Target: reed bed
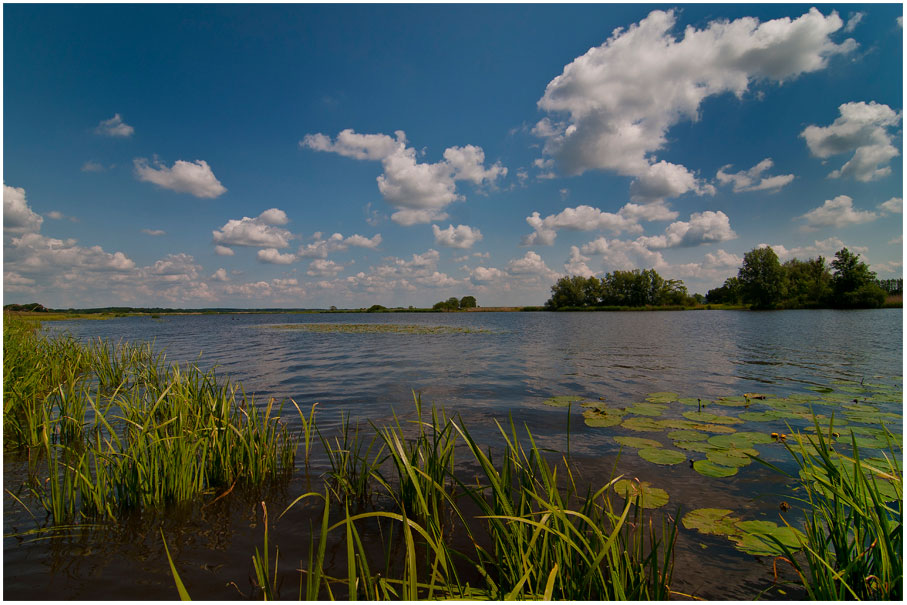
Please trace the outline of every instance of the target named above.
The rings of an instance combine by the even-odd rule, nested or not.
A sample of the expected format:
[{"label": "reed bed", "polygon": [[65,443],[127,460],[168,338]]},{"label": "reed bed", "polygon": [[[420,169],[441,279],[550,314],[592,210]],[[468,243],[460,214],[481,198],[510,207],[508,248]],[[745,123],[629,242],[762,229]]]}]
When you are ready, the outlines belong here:
[{"label": "reed bed", "polygon": [[272,400],[262,407],[239,388],[196,365],[167,364],[162,354],[154,354],[152,345],[113,344],[99,340],[84,346],[68,336],[44,338],[36,325],[6,316],[4,322],[4,450],[26,454],[31,468],[30,492],[56,524],[100,516],[115,519],[125,511],[146,509],[189,500],[242,483],[249,486],[262,485],[293,470],[298,440],[281,420],[281,408]]}]

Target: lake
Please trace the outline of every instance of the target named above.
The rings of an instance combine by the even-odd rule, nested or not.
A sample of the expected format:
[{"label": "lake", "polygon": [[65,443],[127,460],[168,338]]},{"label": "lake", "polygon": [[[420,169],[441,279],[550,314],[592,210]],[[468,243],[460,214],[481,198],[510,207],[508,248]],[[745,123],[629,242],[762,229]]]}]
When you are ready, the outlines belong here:
[{"label": "lake", "polygon": [[[261,403],[292,398],[305,410],[318,401],[318,425],[327,432],[337,428],[344,412],[357,422],[381,424],[412,415],[414,390],[425,402],[459,415],[480,441],[495,442],[495,420],[527,426],[543,447],[565,451],[570,424],[570,451],[592,483],[604,484],[614,471],[651,482],[671,494],[667,509],[727,508],[748,519],[778,519],[779,496],[786,484],[781,476],[758,464],[750,464],[729,478],[704,477],[687,464],[656,465],[615,441],[615,437],[665,438],[651,431],[628,429],[625,424],[598,428],[584,423],[584,413],[596,405],[620,410],[628,418],[664,417],[680,420],[699,410],[725,418],[747,409],[749,419],[733,427],[739,431],[784,432],[811,424],[800,417],[768,414],[817,400],[824,415],[860,414],[845,407],[850,396],[866,398],[880,414],[902,414],[902,313],[900,309],[848,311],[821,310],[768,312],[722,311],[590,313],[234,314],[118,318],[104,321],[71,321],[45,324],[52,332],[67,331],[79,338],[153,342],[172,361],[192,361],[230,377]],[[4,538],[4,581],[6,598],[77,598],[170,599],[176,596],[165,560],[161,566],[159,536],[145,521],[96,536],[38,542]],[[262,537],[255,502],[161,518],[159,522],[187,528],[174,548],[194,598],[240,599],[240,591],[228,583],[248,584],[249,558]],[[751,599],[771,583],[771,559],[739,552],[725,539],[680,529],[673,588],[708,599]],[[279,538],[309,531],[302,517],[284,520],[271,534],[290,563],[305,557]],[[7,495],[5,501],[5,536],[28,527],[30,521]],[[706,403],[704,409],[691,402],[633,406],[660,391]],[[712,401],[746,393],[763,394],[775,407],[756,399],[741,408]],[[782,446],[772,443],[755,446],[763,458],[783,465],[787,459]],[[878,386],[886,396],[866,397],[861,382]],[[6,483],[22,472],[13,462],[5,462]],[[289,500],[304,490],[300,479],[286,489]],[[903,421],[898,417],[888,428],[900,436]],[[569,396],[577,401],[568,407],[555,407]],[[287,421],[299,428],[293,407]]]}]

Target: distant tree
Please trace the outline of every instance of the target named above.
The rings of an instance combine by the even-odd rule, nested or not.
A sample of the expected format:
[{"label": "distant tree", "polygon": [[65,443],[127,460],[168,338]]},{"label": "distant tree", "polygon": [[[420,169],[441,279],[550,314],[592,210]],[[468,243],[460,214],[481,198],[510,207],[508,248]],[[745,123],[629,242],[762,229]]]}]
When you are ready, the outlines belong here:
[{"label": "distant tree", "polygon": [[878,280],[878,284],[884,291],[890,295],[903,293],[903,281],[902,277],[897,279],[892,279]]},{"label": "distant tree", "polygon": [[769,309],[774,308],[783,300],[786,290],[784,272],[777,256],[771,247],[755,248],[744,255],[743,264],[738,273],[738,277],[741,287],[744,302],[758,309]]},{"label": "distant tree", "polygon": [[721,287],[709,290],[706,295],[706,302],[713,304],[739,304],[742,299],[742,290],[740,282],[737,277],[731,277],[726,279],[724,283]]},{"label": "distant tree", "polygon": [[476,308],[477,306],[477,302],[474,296],[468,295],[460,299],[459,304],[459,309]]},{"label": "distant tree", "polygon": [[831,292],[831,286],[832,276],[824,258],[820,257],[803,261],[792,259],[781,265],[784,271],[787,288],[786,296],[788,301],[785,306],[795,307],[800,306],[816,306],[827,303]]},{"label": "distant tree", "polygon": [[867,264],[860,260],[860,255],[852,253],[845,247],[837,252],[831,264],[834,274],[832,278],[833,301],[835,306],[849,308],[870,308],[879,307],[885,302],[885,292],[876,282],[876,274],[870,270]]},{"label": "distant tree", "polygon": [[371,313],[376,312],[381,312],[386,310],[386,307],[383,306],[378,304],[375,304],[368,308],[367,312]]},{"label": "distant tree", "polygon": [[552,295],[550,299],[546,301],[545,306],[550,309],[556,309],[564,307],[578,307],[583,306],[585,299],[585,289],[587,278],[577,275],[560,278],[551,288]]}]

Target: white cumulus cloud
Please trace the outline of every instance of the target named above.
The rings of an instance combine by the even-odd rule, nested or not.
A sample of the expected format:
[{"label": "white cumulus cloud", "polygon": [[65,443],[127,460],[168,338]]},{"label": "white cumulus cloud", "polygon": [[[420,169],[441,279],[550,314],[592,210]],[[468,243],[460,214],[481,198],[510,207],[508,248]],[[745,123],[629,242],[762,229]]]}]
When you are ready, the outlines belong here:
[{"label": "white cumulus cloud", "polygon": [[437,245],[455,248],[466,249],[471,248],[475,242],[482,240],[483,236],[479,230],[466,225],[459,225],[455,228],[452,224],[446,229],[442,230],[436,225],[432,225],[435,241]]},{"label": "white cumulus cloud", "polygon": [[897,127],[901,120],[901,113],[892,109],[886,105],[873,102],[853,102],[839,105],[840,116],[829,126],[808,125],[801,133],[813,155],[823,159],[842,154],[853,153],[852,157],[840,168],[829,173],[829,178],[849,177],[865,182],[885,177],[891,173],[890,161],[901,154],[893,144],[894,134],[888,131]]},{"label": "white cumulus cloud", "polygon": [[678,221],[673,223],[666,228],[664,235],[637,238],[639,242],[648,248],[655,249],[686,247],[691,247],[703,244],[728,241],[737,237],[730,225],[728,216],[723,211],[705,211],[700,213],[692,213],[688,221]]},{"label": "white cumulus cloud", "polygon": [[171,168],[155,160],[153,167],[146,158],[138,158],[134,160],[135,174],[139,180],[153,183],[163,188],[182,193],[187,193],[200,198],[216,198],[228,190],[218,181],[210,167],[204,160],[197,160],[193,163],[178,159]]},{"label": "white cumulus cloud", "polygon": [[823,205],[808,212],[798,218],[805,220],[806,224],[802,229],[807,230],[814,230],[819,227],[825,227],[829,226],[842,227],[869,222],[877,219],[879,215],[874,212],[857,210],[853,208],[853,200],[849,196],[840,195],[830,200],[826,200]]},{"label": "white cumulus cloud", "polygon": [[5,233],[20,234],[39,231],[44,219],[38,214],[32,211],[27,202],[25,189],[9,186],[3,183],[3,221]]},{"label": "white cumulus cloud", "polygon": [[344,238],[342,234],[338,233],[334,233],[327,239],[322,239],[322,235],[320,232],[315,234],[315,242],[301,246],[297,252],[298,256],[303,257],[309,257],[326,258],[331,252],[347,250],[350,246],[371,249],[376,249],[382,241],[382,237],[379,233],[370,238],[357,234]]},{"label": "white cumulus cloud", "polygon": [[886,212],[901,214],[903,210],[902,209],[902,198],[898,197],[893,197],[879,205],[879,208]]},{"label": "white cumulus cloud", "polygon": [[257,256],[259,260],[266,263],[279,264],[290,264],[296,261],[296,255],[289,253],[282,254],[275,248],[265,248],[257,252]]},{"label": "white cumulus cloud", "polygon": [[295,236],[290,232],[273,224],[276,209],[271,209],[254,218],[246,217],[239,219],[231,219],[219,230],[212,231],[214,243],[220,245],[216,251],[223,256],[227,253],[220,248],[232,245],[268,248],[284,248],[289,245],[289,241]]},{"label": "white cumulus cloud", "polygon": [[659,163],[653,154],[667,145],[667,131],[682,120],[698,121],[704,99],[729,92],[741,98],[755,81],[785,82],[806,73],[823,69],[832,55],[851,52],[857,45],[851,38],[838,44],[829,37],[844,26],[836,12],[824,17],[815,7],[796,19],[782,18],[763,23],[752,17],[708,22],[701,30],[689,25],[679,35],[675,34],[676,18],[674,10],[655,10],[637,24],[615,29],[607,40],[566,65],[562,73],[550,81],[537,106],[550,114],[535,125],[534,134],[545,140],[543,154],[556,160],[561,171],[573,176],[596,168],[638,178],[634,185],[637,200],[650,199],[691,191],[710,193],[709,187],[697,181],[686,167]]}]

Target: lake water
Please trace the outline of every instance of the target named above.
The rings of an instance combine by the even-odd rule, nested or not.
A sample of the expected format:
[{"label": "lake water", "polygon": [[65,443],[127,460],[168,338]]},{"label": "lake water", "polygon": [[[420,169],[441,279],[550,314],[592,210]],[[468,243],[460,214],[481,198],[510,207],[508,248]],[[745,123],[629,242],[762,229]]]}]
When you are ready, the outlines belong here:
[{"label": "lake water", "polygon": [[[46,324],[51,331],[67,331],[78,337],[151,342],[172,361],[195,361],[237,381],[260,402],[292,398],[304,409],[318,401],[319,426],[328,431],[337,426],[342,412],[378,425],[412,413],[413,391],[421,393],[423,402],[459,414],[478,439],[495,442],[494,419],[525,424],[546,448],[565,450],[568,410],[545,404],[553,396],[571,396],[615,407],[628,407],[654,393],[668,391],[705,401],[756,392],[780,398],[795,394],[815,396],[824,387],[837,390],[843,381],[882,383],[901,391],[903,360],[902,311],[893,309],[863,311],[542,313],[358,314],[245,314],[142,317]],[[71,598],[174,598],[168,574],[148,552],[155,536],[142,533],[143,548],[136,548],[136,537],[110,537],[112,548],[87,545],[88,555],[60,559],[48,547],[5,539],[4,577],[7,598],[59,598],[61,589]],[[705,478],[687,465],[653,465],[625,448],[617,464],[617,472],[641,478],[667,490],[671,497],[668,507],[689,510],[706,506],[732,509],[749,518],[778,520],[778,493],[784,487],[782,478],[754,463],[728,478]],[[771,576],[771,561],[736,552],[724,539],[680,530],[674,588],[711,599],[752,599]],[[249,557],[260,540],[251,509],[225,511],[210,523],[220,525],[216,531],[197,519],[199,535],[182,545],[180,562],[207,570],[190,572],[197,598],[234,598],[240,595],[226,583],[246,579]],[[569,419],[571,452],[592,482],[604,483],[610,478],[619,448],[614,436],[652,436],[618,426],[597,428],[584,425],[582,405],[574,405]],[[319,331],[275,327],[312,324],[386,324],[454,328],[445,333],[407,333]],[[118,576],[127,562],[143,570],[148,592],[125,596],[136,587],[136,575]],[[748,422],[735,428],[752,431],[785,431],[785,419],[774,423]],[[902,414],[901,396],[873,403],[883,413]],[[780,445],[757,446],[764,458],[778,462],[786,459]],[[666,416],[678,418],[692,407],[674,403]],[[7,497],[5,524],[8,535],[15,506]],[[706,405],[706,409],[722,415],[728,408]],[[788,420],[795,428],[807,426],[805,419]],[[53,591],[47,590],[48,572],[55,579]],[[900,418],[890,428],[902,434]],[[99,593],[94,578],[107,584]]]}]

